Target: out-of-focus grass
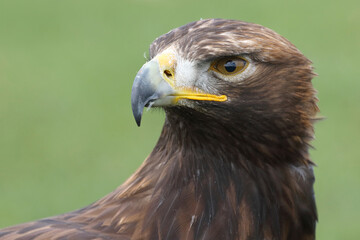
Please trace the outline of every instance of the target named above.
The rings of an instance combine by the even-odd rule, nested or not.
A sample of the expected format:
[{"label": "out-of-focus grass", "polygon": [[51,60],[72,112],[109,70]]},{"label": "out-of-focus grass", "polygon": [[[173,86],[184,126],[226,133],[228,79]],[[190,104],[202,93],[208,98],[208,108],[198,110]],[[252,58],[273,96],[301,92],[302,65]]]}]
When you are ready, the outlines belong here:
[{"label": "out-of-focus grass", "polygon": [[173,28],[201,18],[218,17],[240,19],[261,24],[271,28],[288,38],[312,60],[319,77],[314,79],[314,84],[319,91],[321,113],[327,119],[316,124],[316,138],[312,158],[318,165],[315,171],[317,179],[315,188],[319,213],[317,239],[358,239],[360,235],[359,223],[360,209],[360,153],[359,149],[360,119],[360,88],[358,59],[360,47],[360,1],[336,1],[215,1],[115,0],[93,1],[87,0],[69,1],[42,0],[24,1],[2,0],[0,4],[0,227],[6,226],[62,213],[82,207],[98,199],[118,186],[136,169],[151,150],[159,135],[164,115],[158,112],[145,114],[141,128],[137,128],[132,116],[130,106],[130,93],[133,78],[145,60],[143,56],[152,40]]}]

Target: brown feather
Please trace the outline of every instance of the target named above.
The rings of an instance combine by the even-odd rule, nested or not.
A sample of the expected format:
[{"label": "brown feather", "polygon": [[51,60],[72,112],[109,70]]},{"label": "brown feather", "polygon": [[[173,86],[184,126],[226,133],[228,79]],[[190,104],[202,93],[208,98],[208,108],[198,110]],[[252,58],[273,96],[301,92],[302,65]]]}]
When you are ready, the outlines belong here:
[{"label": "brown feather", "polygon": [[156,39],[150,48],[151,58],[170,46],[178,46],[178,51],[184,58],[199,61],[221,56],[247,55],[257,63],[256,71],[240,85],[228,82],[218,86],[232,101],[225,106],[215,102],[200,102],[197,107],[208,110],[203,112],[184,107],[165,107],[166,119],[161,135],[155,148],[136,173],[115,191],[87,207],[70,213],[0,230],[0,239],[130,239],[134,240],[145,239],[283,239],[314,239],[317,216],[313,192],[314,177],[308,151],[313,135],[313,123],[318,112],[316,94],[310,81],[314,77],[310,61],[288,41],[273,31],[259,25],[232,20],[210,19],[187,24]]}]

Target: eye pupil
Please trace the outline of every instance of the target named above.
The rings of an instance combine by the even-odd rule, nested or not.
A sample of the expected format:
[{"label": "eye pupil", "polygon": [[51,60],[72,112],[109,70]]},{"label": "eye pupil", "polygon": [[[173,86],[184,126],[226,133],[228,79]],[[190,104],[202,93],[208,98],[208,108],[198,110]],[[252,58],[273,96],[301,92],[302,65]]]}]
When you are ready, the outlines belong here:
[{"label": "eye pupil", "polygon": [[236,67],[236,62],[231,60],[227,61],[224,65],[225,70],[228,72],[230,72],[230,73],[235,71],[237,66]]}]

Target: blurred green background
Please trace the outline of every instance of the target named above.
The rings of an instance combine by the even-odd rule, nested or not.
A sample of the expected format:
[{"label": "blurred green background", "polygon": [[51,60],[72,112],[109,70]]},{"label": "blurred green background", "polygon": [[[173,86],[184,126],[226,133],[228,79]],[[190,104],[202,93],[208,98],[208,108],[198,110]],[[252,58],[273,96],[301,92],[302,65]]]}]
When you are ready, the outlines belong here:
[{"label": "blurred green background", "polygon": [[312,158],[319,165],[315,170],[317,179],[315,187],[319,214],[317,239],[360,239],[360,106],[360,70],[358,58],[360,54],[360,0],[330,1],[237,1],[97,0],[54,0],[40,1],[0,0],[0,227],[33,220],[74,210],[95,201],[120,185],[141,163],[153,147],[159,135],[165,114],[158,111],[145,113],[141,129],[136,126],[130,107],[130,92],[134,76],[145,61],[144,55],[153,39],[173,28],[201,18],[219,17],[244,20],[258,23],[273,29],[290,40],[307,56],[313,61],[318,76],[312,81],[319,92],[321,114],[327,119],[316,124],[316,137]]}]

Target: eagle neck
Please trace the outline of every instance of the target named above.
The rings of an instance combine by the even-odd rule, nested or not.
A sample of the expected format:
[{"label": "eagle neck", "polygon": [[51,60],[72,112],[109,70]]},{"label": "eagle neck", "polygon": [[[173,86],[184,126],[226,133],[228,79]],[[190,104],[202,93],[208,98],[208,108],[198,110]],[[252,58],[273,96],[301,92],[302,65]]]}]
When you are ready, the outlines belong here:
[{"label": "eagle neck", "polygon": [[[276,124],[266,123],[246,123],[241,118],[233,120],[221,121],[211,117],[206,114],[190,109],[166,109],[167,114],[163,129],[154,152],[164,148],[164,152],[173,151],[171,159],[179,158],[182,162],[187,161],[204,161],[201,159],[217,158],[216,163],[222,162],[220,164],[230,163],[246,169],[248,165],[252,165],[262,168],[268,165],[291,165],[295,166],[312,165],[308,151],[313,135],[312,123],[305,128],[300,122],[298,125],[288,125],[281,123],[281,127],[277,127]],[[259,129],[258,126],[268,124],[267,129]],[[209,164],[206,159],[204,163]]]},{"label": "eagle neck", "polygon": [[[284,235],[292,236],[288,239],[302,239],[300,235],[296,237],[296,232],[305,230],[312,234],[315,227],[316,213],[315,204],[312,193],[313,175],[311,166],[303,165],[294,167],[285,162],[279,162],[272,165],[268,162],[259,163],[250,158],[252,151],[245,152],[238,139],[234,135],[242,133],[233,130],[201,114],[186,110],[180,115],[167,111],[167,115],[161,135],[155,148],[146,161],[142,172],[156,176],[152,191],[152,199],[146,219],[150,222],[157,218],[161,222],[160,227],[167,228],[177,224],[181,226],[190,226],[191,234],[197,239],[211,229],[222,235],[227,239],[231,239],[240,234],[245,234],[248,238],[259,239],[267,238],[280,239]],[[241,218],[245,215],[250,217],[251,223]],[[302,209],[297,208],[301,201]],[[292,223],[287,221],[293,219]]]}]

